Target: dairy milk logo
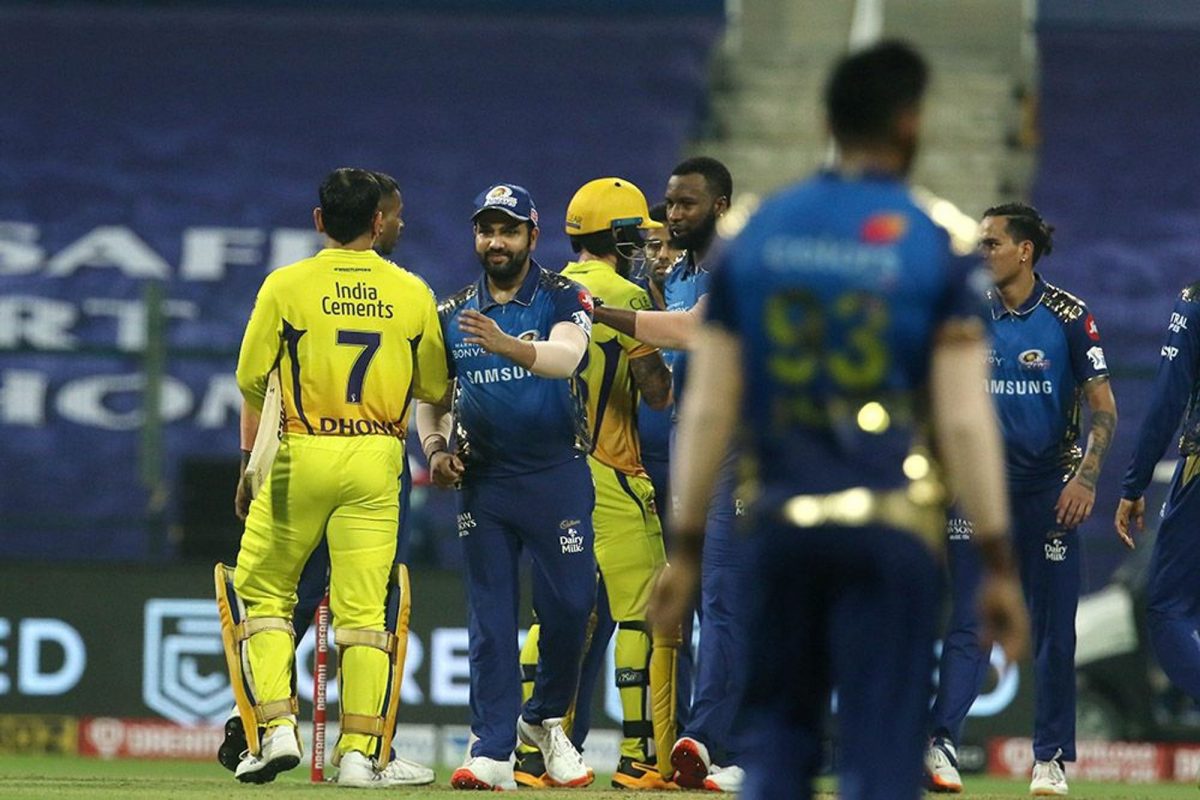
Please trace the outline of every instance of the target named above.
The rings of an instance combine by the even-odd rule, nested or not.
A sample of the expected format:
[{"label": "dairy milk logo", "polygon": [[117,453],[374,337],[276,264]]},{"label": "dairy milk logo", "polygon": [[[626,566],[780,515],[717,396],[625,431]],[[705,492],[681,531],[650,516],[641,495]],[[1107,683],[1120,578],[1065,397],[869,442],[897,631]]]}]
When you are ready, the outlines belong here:
[{"label": "dairy milk logo", "polygon": [[565,554],[578,553],[582,553],[584,539],[575,526],[580,524],[580,520],[567,519],[562,521],[559,527],[564,533],[560,535],[561,552]]},{"label": "dairy milk logo", "polygon": [[212,600],[155,599],[147,601],[144,614],[143,697],[145,704],[168,719],[182,724],[221,723],[227,716],[233,700],[224,659],[219,620],[215,604]]},{"label": "dairy milk logo", "polygon": [[1059,538],[1055,538],[1050,542],[1045,543],[1044,548],[1045,556],[1046,560],[1054,562],[1061,562],[1065,561],[1068,549],[1066,544]]}]

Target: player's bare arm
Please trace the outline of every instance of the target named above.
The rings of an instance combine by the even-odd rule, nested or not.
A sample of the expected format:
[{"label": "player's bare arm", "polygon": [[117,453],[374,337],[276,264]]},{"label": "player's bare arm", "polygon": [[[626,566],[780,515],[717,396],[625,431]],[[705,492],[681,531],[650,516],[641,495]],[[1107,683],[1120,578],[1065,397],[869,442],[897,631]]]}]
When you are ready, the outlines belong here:
[{"label": "player's bare arm", "polygon": [[1086,451],[1079,470],[1064,487],[1056,507],[1058,524],[1067,528],[1076,527],[1088,518],[1094,506],[1096,486],[1102,465],[1113,438],[1117,421],[1117,410],[1109,379],[1105,375],[1093,379],[1084,384],[1083,393],[1091,413],[1091,423]]},{"label": "player's bare arm", "polygon": [[449,450],[449,439],[453,424],[452,405],[454,384],[452,381],[444,397],[437,403],[418,401],[414,412],[418,433],[429,468],[431,481],[441,488],[452,488],[460,482],[465,472],[465,466],[457,454]]},{"label": "player's bare arm", "polygon": [[250,454],[253,448],[259,423],[260,415],[243,399],[240,415],[240,437],[241,463],[235,496],[235,514],[239,520],[245,521],[248,514],[251,501],[250,493],[244,479],[244,474]]},{"label": "player's bare arm", "polygon": [[631,372],[635,383],[647,405],[652,409],[659,410],[667,408],[672,401],[672,375],[660,352],[656,352],[636,358],[631,358],[629,362]]},{"label": "player's bare arm", "polygon": [[1029,633],[1027,613],[1012,562],[1002,441],[992,402],[984,387],[988,377],[986,336],[979,320],[954,320],[944,323],[935,335],[930,387],[937,448],[962,507],[975,526],[974,542],[979,547],[986,571],[980,590],[979,607],[985,641],[998,641],[1011,657],[1018,658],[1026,651]]},{"label": "player's bare arm", "polygon": [[707,510],[721,462],[732,443],[742,400],[743,376],[741,369],[729,369],[741,359],[741,343],[737,336],[714,323],[699,328],[691,369],[693,385],[706,387],[704,392],[694,392],[682,407],[672,479],[677,489],[678,505],[673,518],[673,539],[669,566],[655,588],[651,603],[650,617],[656,626],[672,629],[690,612],[691,604],[699,585],[700,559]]},{"label": "player's bare arm", "polygon": [[685,311],[634,311],[601,306],[595,309],[595,322],[607,325],[644,343],[652,346],[671,349],[689,349],[692,345],[706,305],[706,298],[702,297],[695,307]]}]

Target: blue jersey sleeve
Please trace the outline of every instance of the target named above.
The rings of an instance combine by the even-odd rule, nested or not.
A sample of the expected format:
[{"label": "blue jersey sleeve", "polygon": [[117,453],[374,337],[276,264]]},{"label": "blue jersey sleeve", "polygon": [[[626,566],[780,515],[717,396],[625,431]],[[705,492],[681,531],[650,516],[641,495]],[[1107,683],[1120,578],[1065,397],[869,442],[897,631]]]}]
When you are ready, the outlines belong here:
[{"label": "blue jersey sleeve", "polygon": [[991,284],[991,280],[985,268],[978,258],[957,256],[951,256],[948,263],[946,286],[937,308],[937,321],[942,322],[951,319],[961,319],[982,318],[986,308],[986,292]]},{"label": "blue jersey sleeve", "polygon": [[570,322],[579,326],[590,338],[592,325],[593,311],[593,302],[591,293],[581,285],[571,281],[569,286],[553,291],[551,327],[560,322]]},{"label": "blue jersey sleeve", "polygon": [[741,328],[737,319],[736,296],[729,285],[731,268],[726,260],[717,265],[706,281],[707,285],[706,292],[709,296],[706,312],[706,320],[715,322],[732,332],[740,332]]},{"label": "blue jersey sleeve", "polygon": [[1162,457],[1190,399],[1199,370],[1197,362],[1200,357],[1200,303],[1186,295],[1177,302],[1171,317],[1165,342],[1161,350],[1160,362],[1153,386],[1151,402],[1139,432],[1136,448],[1122,483],[1122,497],[1134,500],[1141,496],[1152,479],[1155,466]]},{"label": "blue jersey sleeve", "polygon": [[1084,308],[1084,314],[1066,324],[1064,330],[1067,342],[1073,374],[1078,384],[1082,384],[1091,379],[1108,375],[1108,370],[1097,324],[1092,314]]}]

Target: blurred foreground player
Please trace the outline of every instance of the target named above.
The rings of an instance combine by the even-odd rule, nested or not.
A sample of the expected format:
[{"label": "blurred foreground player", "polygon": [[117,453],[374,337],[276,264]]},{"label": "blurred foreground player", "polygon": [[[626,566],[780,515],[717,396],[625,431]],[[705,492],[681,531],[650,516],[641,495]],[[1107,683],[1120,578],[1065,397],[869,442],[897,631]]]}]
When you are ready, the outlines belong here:
[{"label": "blurred foreground player", "polygon": [[[323,538],[302,570],[296,589],[297,600],[293,615],[294,642],[300,642],[312,622],[317,608],[327,593],[330,562],[327,542]],[[386,173],[372,172],[381,189],[378,211],[382,214],[382,229],[373,246],[376,253],[385,258],[391,255],[404,229],[402,195],[397,181]],[[391,756],[381,774],[386,785],[427,785],[436,779],[432,769],[396,755],[393,748]],[[235,706],[232,716],[226,721],[223,741],[218,752],[218,762],[231,771],[235,771],[247,744],[243,723]],[[412,485],[411,471],[406,456],[400,478],[399,513],[400,519],[395,560],[396,564],[407,563],[407,551],[411,529],[408,504]],[[243,400],[240,419],[243,473],[252,448],[260,417]],[[235,515],[244,522],[249,510],[250,498],[246,482],[239,479],[235,499]]]},{"label": "blurred foreground player", "polygon": [[1143,494],[1182,418],[1182,430],[1178,443],[1180,457],[1174,473],[1153,548],[1147,584],[1148,603],[1147,614],[1151,643],[1160,666],[1174,684],[1200,704],[1200,535],[1200,490],[1196,479],[1200,472],[1200,282],[1184,288],[1171,314],[1151,401],[1139,433],[1137,446],[1123,480],[1122,495],[1115,517],[1116,532],[1128,547],[1133,548],[1135,531],[1144,530],[1145,502]]},{"label": "blurred foreground player", "polygon": [[236,375],[245,400],[257,411],[261,406],[269,372],[278,367],[283,375],[284,438],[265,485],[251,503],[232,581],[218,573],[218,601],[234,692],[248,737],[248,752],[235,770],[239,781],[262,783],[300,762],[294,687],[294,645],[291,621],[300,571],[323,536],[328,542],[331,563],[330,600],[335,640],[341,649],[341,735],[333,753],[341,786],[382,786],[380,767],[386,767],[398,701],[397,638],[387,627],[389,597],[396,595],[394,561],[404,443],[399,436],[411,397],[431,399],[443,396],[447,388],[446,356],[433,298],[425,284],[370,250],[383,230],[380,182],[365,170],[339,169],[323,181],[314,220],[328,246],[317,255],[269,274],[260,290],[242,344]]},{"label": "blurred foreground player", "polygon": [[[454,393],[416,408],[418,430],[434,482],[443,487],[460,486],[458,532],[465,554],[469,622],[471,731],[474,736],[466,761],[450,778],[455,789],[515,789],[512,757],[517,738],[541,751],[550,781],[565,786],[589,785],[595,777],[572,744],[562,724],[575,694],[588,620],[597,590],[592,521],[595,494],[586,456],[591,447],[579,374],[587,351],[592,325],[590,294],[578,284],[544,269],[531,258],[539,233],[537,212],[527,190],[514,184],[495,184],[477,197],[473,220],[476,253],[484,271],[479,280],[443,302],[439,308],[452,361]],[[519,557],[527,548],[533,560],[532,601],[541,626],[538,666],[531,698],[522,704],[518,640]]]},{"label": "blurred foreground player", "polygon": [[942,491],[933,462],[919,450],[920,430],[932,422],[939,448],[986,554],[985,617],[1016,653],[1021,649],[1023,609],[1009,563],[1000,439],[984,387],[986,348],[978,291],[967,284],[972,271],[951,253],[947,235],[914,204],[903,181],[914,156],[927,69],[921,57],[904,44],[884,43],[843,58],[825,89],[829,123],[841,153],[836,167],[778,195],[763,207],[715,266],[706,320],[694,349],[690,392],[678,431],[675,533],[669,571],[655,593],[655,618],[676,619],[697,585],[706,506],[721,459],[740,424],[760,470],[755,512],[753,614],[742,622],[750,628],[750,671],[745,702],[745,797],[808,797],[820,761],[822,724],[832,686],[838,687],[840,795],[844,800],[914,800],[921,795],[922,759],[940,581],[939,556],[945,521]]}]

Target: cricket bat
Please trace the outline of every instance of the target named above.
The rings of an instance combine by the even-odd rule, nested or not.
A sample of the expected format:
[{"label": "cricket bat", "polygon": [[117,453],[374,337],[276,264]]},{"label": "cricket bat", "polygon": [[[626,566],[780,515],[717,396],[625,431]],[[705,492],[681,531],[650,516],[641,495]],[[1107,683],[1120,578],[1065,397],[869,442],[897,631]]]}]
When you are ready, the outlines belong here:
[{"label": "cricket bat", "polygon": [[246,482],[251,499],[256,497],[266,481],[275,458],[283,435],[284,422],[279,372],[277,368],[270,372],[260,419],[253,446],[243,478]]}]

